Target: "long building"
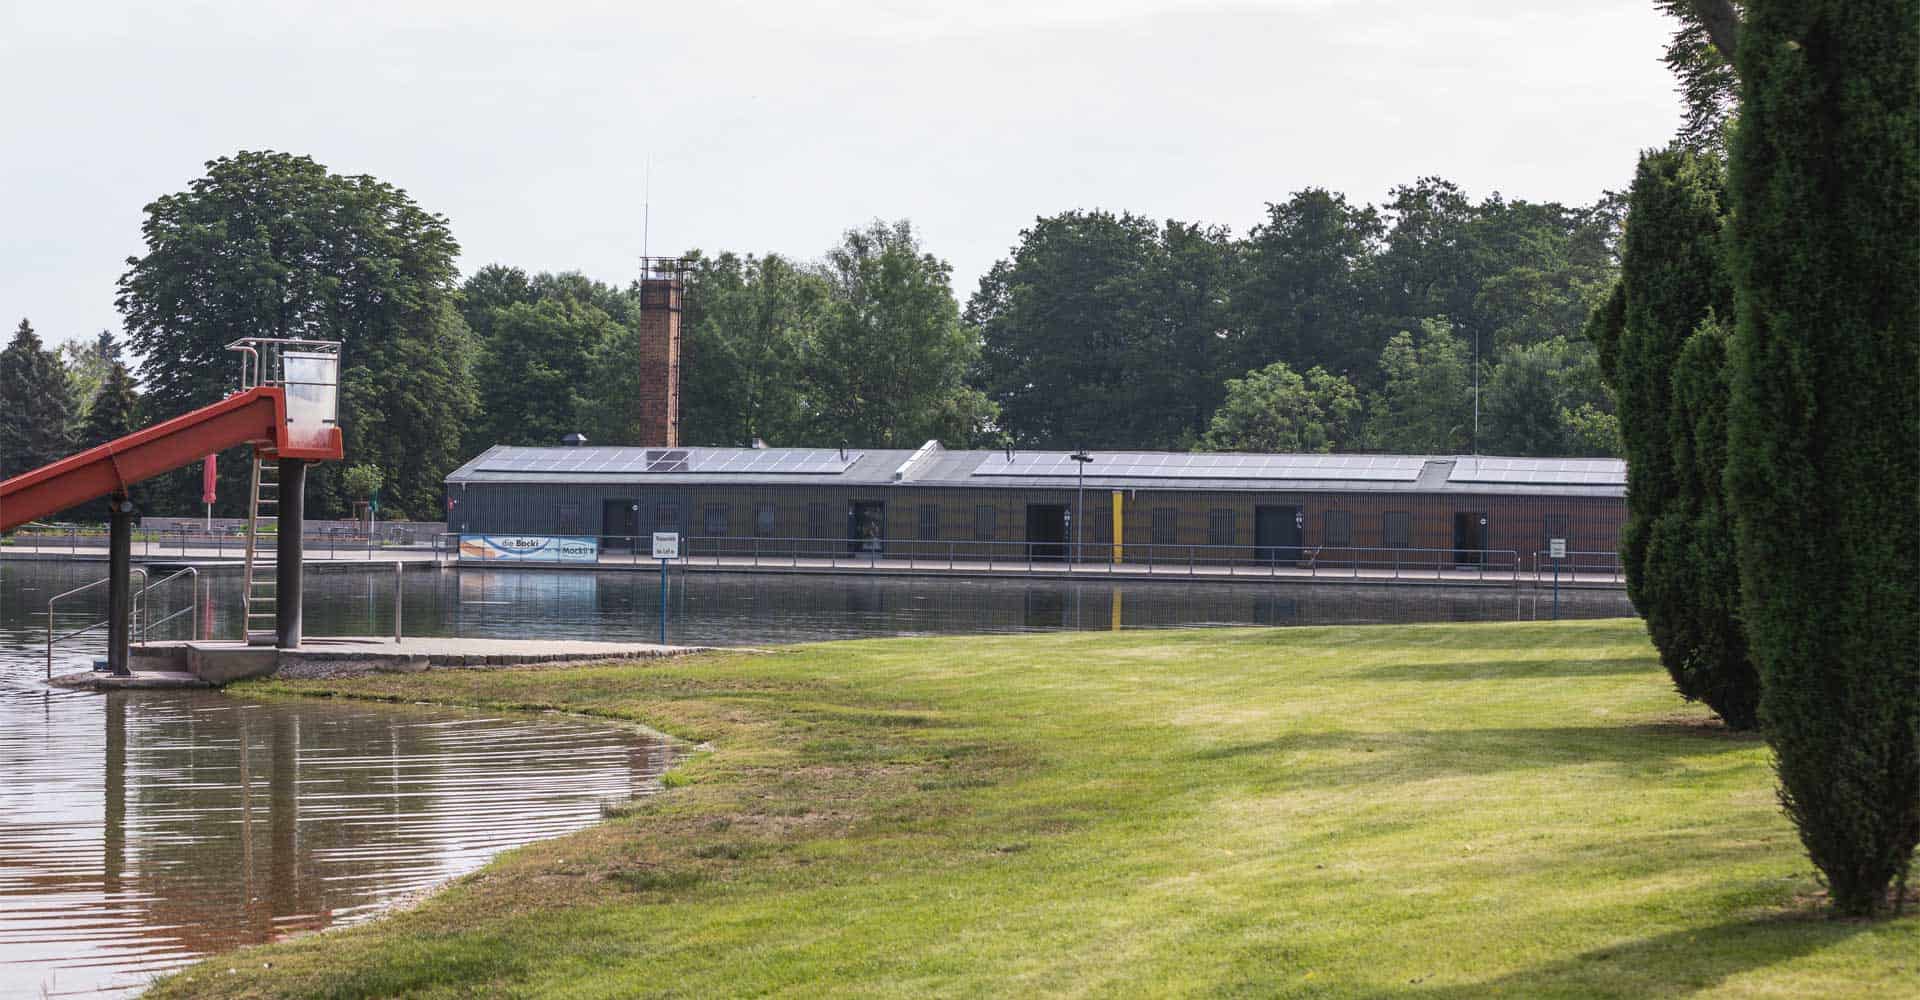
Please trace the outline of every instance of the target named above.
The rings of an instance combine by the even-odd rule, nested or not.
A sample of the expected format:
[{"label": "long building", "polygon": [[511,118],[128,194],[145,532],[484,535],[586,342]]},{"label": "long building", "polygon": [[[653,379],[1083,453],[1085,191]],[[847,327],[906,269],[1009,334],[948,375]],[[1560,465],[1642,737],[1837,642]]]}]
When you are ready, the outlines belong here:
[{"label": "long building", "polygon": [[1074,559],[1081,561],[1377,565],[1404,555],[1456,566],[1497,563],[1531,571],[1558,538],[1569,552],[1611,553],[1625,515],[1626,466],[1620,460],[1435,456],[1089,452],[1084,463],[1061,451],[949,451],[931,442],[917,450],[494,446],[448,476],[449,530],[468,538],[567,539],[598,554],[646,545],[651,532],[677,532],[692,553],[782,550],[898,557]]}]

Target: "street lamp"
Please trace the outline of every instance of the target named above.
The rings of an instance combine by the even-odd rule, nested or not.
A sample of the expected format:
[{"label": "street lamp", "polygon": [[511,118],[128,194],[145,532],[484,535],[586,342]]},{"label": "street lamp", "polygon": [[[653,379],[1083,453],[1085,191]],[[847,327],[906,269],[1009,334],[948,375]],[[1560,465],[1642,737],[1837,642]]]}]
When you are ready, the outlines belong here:
[{"label": "street lamp", "polygon": [[1086,466],[1095,459],[1082,448],[1068,456],[1078,464],[1078,481],[1074,522],[1075,536],[1075,562],[1083,561],[1083,553],[1082,542],[1084,530],[1084,474]]}]

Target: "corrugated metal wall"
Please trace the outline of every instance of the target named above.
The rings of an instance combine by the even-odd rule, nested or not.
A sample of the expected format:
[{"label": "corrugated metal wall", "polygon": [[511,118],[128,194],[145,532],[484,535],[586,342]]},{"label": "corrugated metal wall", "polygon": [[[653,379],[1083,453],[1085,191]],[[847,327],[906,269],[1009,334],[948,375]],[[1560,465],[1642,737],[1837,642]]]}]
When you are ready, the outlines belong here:
[{"label": "corrugated metal wall", "polygon": [[[486,484],[453,487],[449,531],[495,534],[645,535],[656,530],[673,530],[695,538],[798,538],[848,542],[854,506],[878,504],[887,554],[942,555],[959,545],[963,554],[994,555],[1011,558],[1027,552],[1029,506],[1074,509],[1075,490],[938,487],[676,486],[639,491],[627,486]],[[1203,550],[1201,557],[1253,560],[1273,553],[1254,549],[1260,508],[1279,508],[1269,517],[1300,520],[1300,546],[1328,562],[1367,557],[1341,548],[1481,549],[1513,551],[1522,569],[1530,570],[1552,534],[1560,533],[1572,551],[1611,552],[1616,548],[1625,509],[1624,499],[1518,494],[1276,493],[1123,490],[1124,542],[1130,559],[1173,556],[1170,546],[1230,546]],[[1090,546],[1110,543],[1112,490],[1089,488],[1085,491],[1084,541]],[[1394,522],[1405,523],[1404,546],[1389,534]],[[1105,559],[1104,549],[1088,557]]]}]

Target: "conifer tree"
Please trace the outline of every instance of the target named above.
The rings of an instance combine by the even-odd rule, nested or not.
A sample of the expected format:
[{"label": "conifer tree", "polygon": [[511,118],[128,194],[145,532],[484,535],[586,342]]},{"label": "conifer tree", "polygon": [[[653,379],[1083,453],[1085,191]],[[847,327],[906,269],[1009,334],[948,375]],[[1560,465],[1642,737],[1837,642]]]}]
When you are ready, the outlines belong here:
[{"label": "conifer tree", "polygon": [[1731,346],[1728,483],[1735,524],[1747,634],[1763,681],[1761,716],[1776,758],[1782,801],[1842,915],[1872,915],[1887,907],[1889,883],[1903,888],[1920,832],[1920,514],[1920,201],[1920,43],[1914,0],[1749,0],[1736,51],[1741,109],[1731,152],[1731,251],[1739,322]]},{"label": "conifer tree", "polygon": [[0,352],[0,408],[6,415],[0,422],[0,478],[8,478],[56,460],[72,451],[71,423],[74,407],[64,369],[55,352],[45,348],[28,320],[22,318],[9,345]]},{"label": "conifer tree", "polygon": [[1733,729],[1752,729],[1758,724],[1759,679],[1748,655],[1736,611],[1739,589],[1720,483],[1724,428],[1717,317],[1732,314],[1732,288],[1722,249],[1724,174],[1714,155],[1673,149],[1644,156],[1631,189],[1618,308],[1600,310],[1610,321],[1602,351],[1606,374],[1619,400],[1621,434],[1629,466],[1628,515],[1621,534],[1621,554],[1629,592],[1678,691],[1689,700],[1703,701]]}]

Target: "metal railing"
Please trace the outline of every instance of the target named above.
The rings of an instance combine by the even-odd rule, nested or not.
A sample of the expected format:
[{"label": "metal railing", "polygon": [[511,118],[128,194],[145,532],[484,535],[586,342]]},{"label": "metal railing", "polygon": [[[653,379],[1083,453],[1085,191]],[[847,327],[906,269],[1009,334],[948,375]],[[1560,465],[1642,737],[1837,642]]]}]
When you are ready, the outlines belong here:
[{"label": "metal railing", "polygon": [[[189,635],[199,637],[199,571],[193,567],[185,567],[157,581],[149,582],[145,569],[133,568],[130,573],[139,577],[142,584],[131,593],[129,632],[130,641],[146,646],[154,629],[185,615],[191,615]],[[108,584],[111,578],[104,578],[53,596],[47,602],[46,675],[51,680],[55,645],[108,626],[111,620],[104,619],[65,633],[57,634],[56,604],[60,601]],[[184,576],[192,580],[192,593],[186,606],[155,618],[148,611],[149,594]]]},{"label": "metal railing", "polygon": [[[373,533],[333,527],[302,531],[303,546],[310,558],[373,558],[386,549],[430,551],[436,547],[435,533],[382,525]],[[138,558],[242,558],[245,550],[244,520],[238,529],[208,532],[199,527],[135,528],[131,552]],[[76,555],[86,552],[106,553],[110,543],[107,528],[66,524],[23,528],[8,535],[0,552],[14,551]]]},{"label": "metal railing", "polygon": [[[678,562],[685,566],[1015,572],[1038,575],[1133,574],[1217,577],[1336,578],[1521,583],[1523,566],[1517,550],[1346,546],[1281,546],[1127,543],[936,540],[932,539],[846,539],[779,537],[695,536],[683,537]],[[598,565],[652,565],[649,535],[602,535],[597,558]],[[436,562],[458,557],[458,533],[446,533],[436,542]],[[514,560],[481,560],[483,564],[511,566]]]},{"label": "metal railing", "polygon": [[[1605,576],[1615,583],[1623,582],[1623,568],[1618,552],[1596,550],[1570,551],[1559,561],[1559,571],[1563,576],[1577,578],[1581,576]],[[1540,584],[1550,582],[1555,567],[1549,551],[1544,549],[1531,552],[1534,582]]]}]

